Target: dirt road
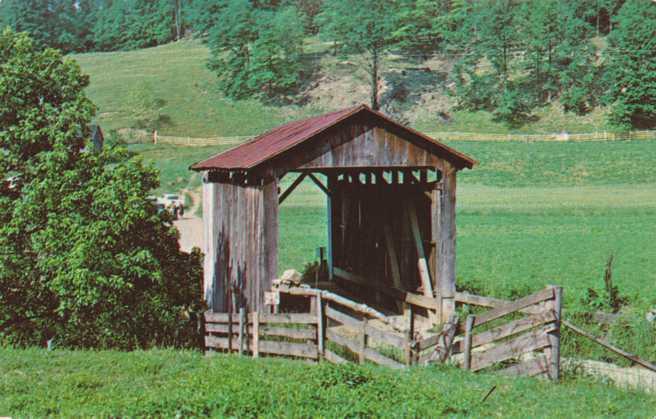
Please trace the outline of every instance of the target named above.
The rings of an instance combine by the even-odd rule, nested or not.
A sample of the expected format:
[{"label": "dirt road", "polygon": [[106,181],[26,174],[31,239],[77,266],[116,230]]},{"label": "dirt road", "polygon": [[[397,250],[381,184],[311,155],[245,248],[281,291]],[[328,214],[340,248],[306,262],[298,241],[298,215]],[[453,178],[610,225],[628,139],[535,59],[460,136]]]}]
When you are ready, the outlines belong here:
[{"label": "dirt road", "polygon": [[174,224],[178,229],[180,233],[179,243],[182,250],[188,252],[194,247],[199,247],[203,252],[204,248],[204,235],[202,219],[196,215],[198,209],[201,203],[200,195],[196,191],[188,190],[182,190],[181,194],[189,194],[192,200],[192,207],[185,210],[185,215],[180,219],[175,221]]}]

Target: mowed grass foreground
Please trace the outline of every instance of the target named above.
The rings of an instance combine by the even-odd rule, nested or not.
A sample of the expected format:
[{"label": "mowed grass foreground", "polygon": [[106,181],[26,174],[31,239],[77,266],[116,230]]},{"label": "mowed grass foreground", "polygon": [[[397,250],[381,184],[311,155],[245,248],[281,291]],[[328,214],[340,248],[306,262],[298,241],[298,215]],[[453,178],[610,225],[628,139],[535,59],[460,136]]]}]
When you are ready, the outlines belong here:
[{"label": "mowed grass foreground", "polygon": [[[652,417],[656,409],[656,398],[640,392],[631,392],[582,379],[570,379],[559,385],[537,379],[509,379],[491,374],[476,375],[450,368],[417,368],[406,371],[397,371],[378,367],[353,365],[335,366],[329,364],[309,365],[300,362],[269,359],[254,360],[232,356],[205,357],[198,352],[161,350],[133,353],[72,351],[18,350],[0,349],[0,415],[23,417],[65,416],[124,417],[144,416],[289,417],[411,417],[471,416],[536,417],[598,417],[603,416]],[[482,399],[494,388],[488,399]]]}]

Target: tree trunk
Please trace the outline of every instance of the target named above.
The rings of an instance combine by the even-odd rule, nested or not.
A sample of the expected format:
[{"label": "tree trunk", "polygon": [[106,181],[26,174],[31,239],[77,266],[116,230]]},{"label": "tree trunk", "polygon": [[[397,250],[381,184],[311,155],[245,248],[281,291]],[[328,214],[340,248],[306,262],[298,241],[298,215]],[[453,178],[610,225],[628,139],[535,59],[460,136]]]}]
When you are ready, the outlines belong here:
[{"label": "tree trunk", "polygon": [[379,52],[376,48],[372,52],[371,80],[371,105],[372,109],[378,111],[380,107],[378,99],[379,90],[378,92],[379,72]]},{"label": "tree trunk", "polygon": [[175,2],[174,10],[175,14],[176,39],[178,42],[181,38],[181,25],[182,27],[181,18],[181,14],[182,0],[174,0]]}]

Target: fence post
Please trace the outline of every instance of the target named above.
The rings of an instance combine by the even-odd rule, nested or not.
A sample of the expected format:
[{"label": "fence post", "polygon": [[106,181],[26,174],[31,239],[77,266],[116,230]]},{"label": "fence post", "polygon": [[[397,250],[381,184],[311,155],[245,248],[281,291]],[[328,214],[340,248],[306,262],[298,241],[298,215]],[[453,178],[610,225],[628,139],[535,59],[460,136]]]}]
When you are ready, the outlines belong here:
[{"label": "fence post", "polygon": [[259,309],[252,314],[253,318],[253,327],[252,332],[253,338],[252,342],[253,346],[253,358],[259,358]]},{"label": "fence post", "polygon": [[551,349],[551,356],[549,362],[549,376],[551,380],[558,381],[560,377],[560,338],[561,320],[562,302],[563,288],[558,286],[552,286],[554,292],[553,309],[556,319],[556,329],[548,334],[548,337]]},{"label": "fence post", "polygon": [[317,337],[318,355],[319,361],[323,360],[325,353],[325,339],[324,306],[320,292],[317,297]]},{"label": "fence post", "polygon": [[232,317],[233,311],[233,307],[231,306],[228,311],[228,353],[231,353],[233,348],[233,315]]},{"label": "fence post", "polygon": [[358,355],[360,364],[364,364],[365,360],[365,353],[367,345],[367,335],[366,331],[368,319],[364,316],[361,324],[360,337],[359,335],[360,341],[360,346]]},{"label": "fence post", "polygon": [[473,326],[474,328],[475,316],[473,315],[469,315],[466,320],[465,334],[464,341],[464,369],[469,370],[471,369],[471,356],[472,336]]},{"label": "fence post", "polygon": [[409,366],[413,364],[413,350],[412,346],[414,337],[414,311],[412,305],[404,302],[404,315],[407,327],[405,355],[406,355],[406,365]]},{"label": "fence post", "polygon": [[243,355],[245,351],[245,344],[244,333],[246,324],[246,315],[245,308],[241,307],[239,310],[239,355]]}]

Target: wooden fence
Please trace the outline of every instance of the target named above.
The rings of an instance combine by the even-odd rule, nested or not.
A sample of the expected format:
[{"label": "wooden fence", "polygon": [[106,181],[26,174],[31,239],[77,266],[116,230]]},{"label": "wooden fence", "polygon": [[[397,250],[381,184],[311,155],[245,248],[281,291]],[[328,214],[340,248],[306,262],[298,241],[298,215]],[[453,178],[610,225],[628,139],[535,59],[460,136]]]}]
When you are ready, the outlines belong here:
[{"label": "wooden fence", "polygon": [[[573,142],[596,141],[641,140],[656,140],[656,130],[639,130],[641,131],[618,132],[603,131],[590,133],[563,133],[541,134],[505,134],[462,132],[431,132],[427,133],[430,137],[443,141],[508,142]],[[186,137],[157,135],[157,144],[165,144],[187,146],[236,146],[256,136],[211,137],[207,138],[201,137]],[[154,143],[153,134],[142,130],[130,129],[123,129],[118,132],[125,137],[128,143]]]},{"label": "wooden fence", "polygon": [[362,363],[367,362],[394,368],[453,360],[465,369],[479,371],[496,367],[501,373],[510,375],[547,376],[554,380],[558,380],[560,368],[560,326],[562,287],[550,287],[531,295],[511,302],[459,293],[455,299],[495,308],[481,314],[467,316],[466,322],[459,322],[455,314],[445,323],[441,333],[421,338],[415,331],[414,305],[404,302],[403,328],[391,324],[386,316],[372,308],[327,291],[315,289],[283,286],[277,292],[306,297],[311,300],[310,313],[246,313],[242,310],[237,314],[207,312],[205,316],[206,330],[205,344],[208,349],[258,356],[279,356],[299,358],[314,362],[323,360],[339,364],[351,361]]},{"label": "wooden fence", "polygon": [[[476,315],[468,316],[465,323],[459,325],[458,333],[463,338],[453,343],[452,354],[462,356],[461,364],[466,369],[477,371],[504,364],[500,372],[509,375],[547,376],[553,380],[558,380],[560,373],[560,334],[562,295],[562,287],[549,287],[532,295],[504,304],[498,304],[497,300],[474,296],[465,297],[469,304],[475,301],[480,305],[496,306],[492,310]],[[455,297],[462,301],[463,293]],[[511,359],[516,362],[510,364]]]}]

